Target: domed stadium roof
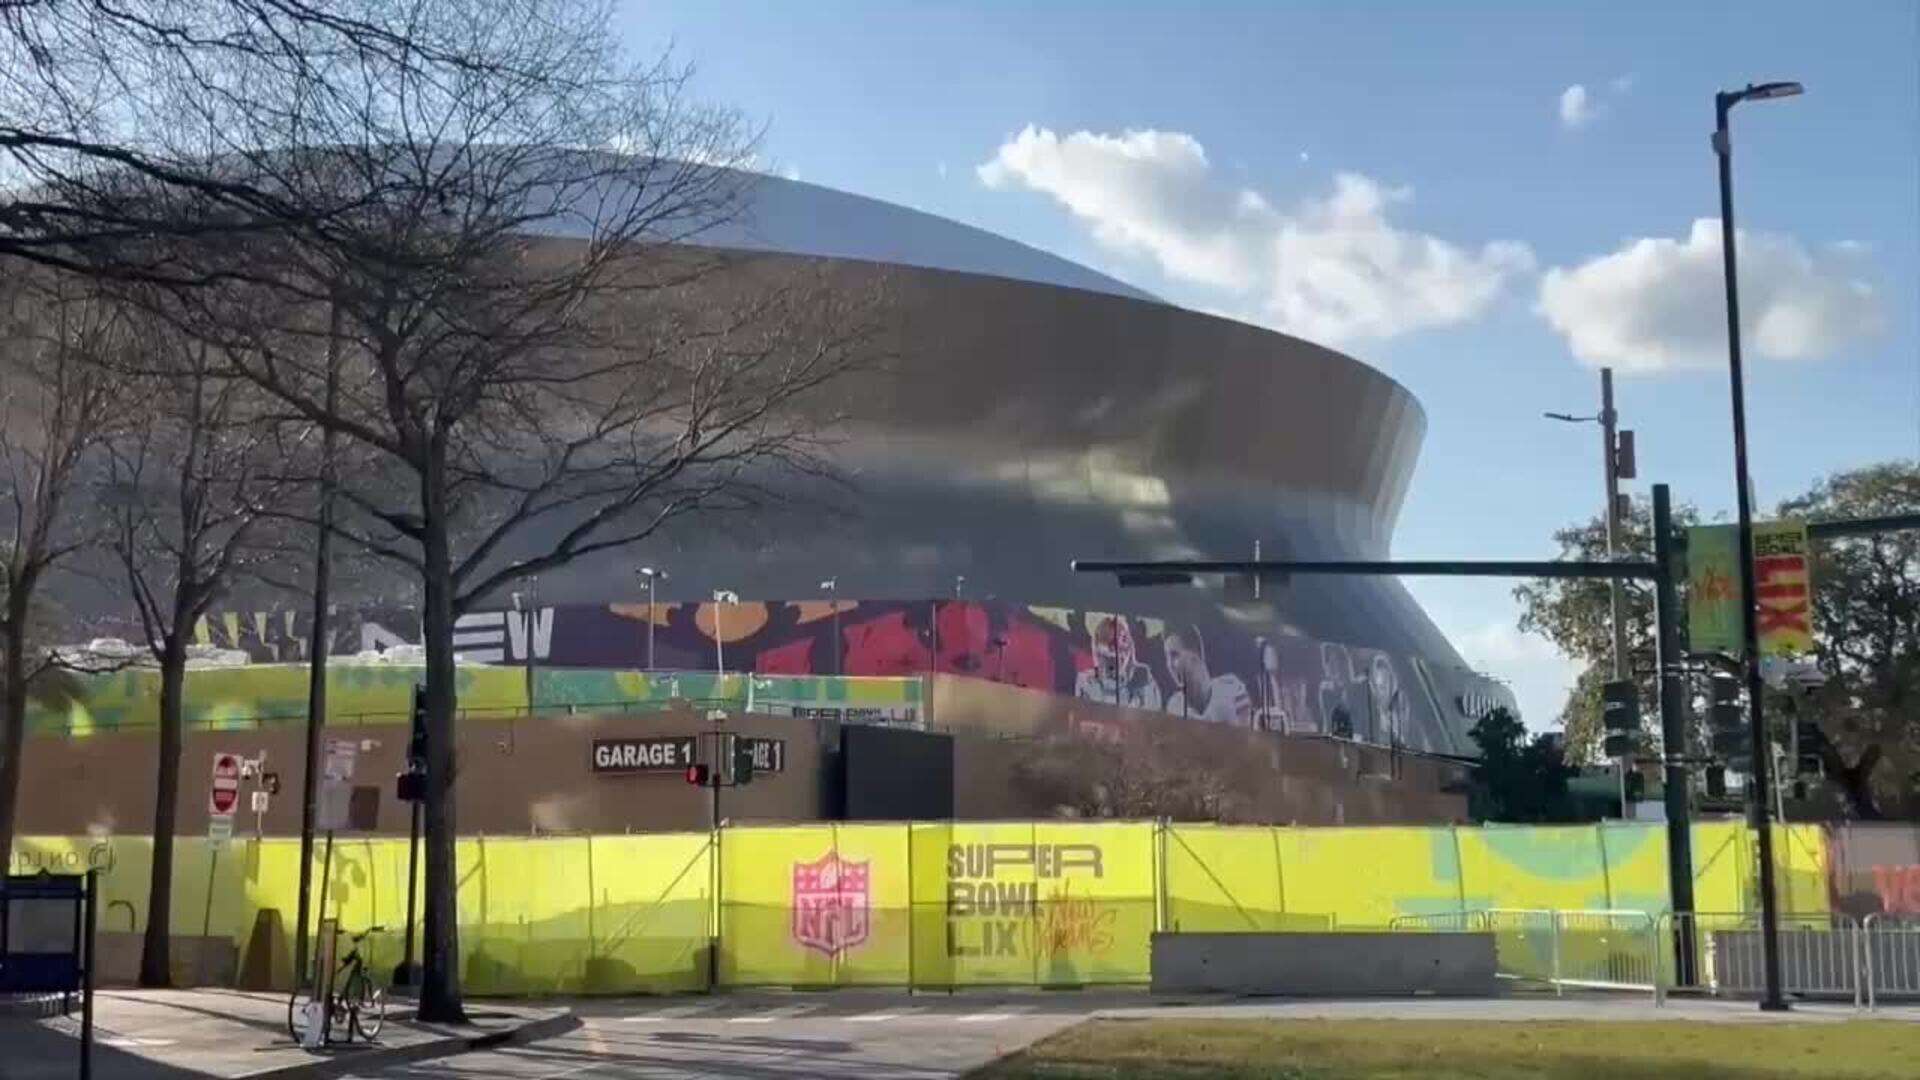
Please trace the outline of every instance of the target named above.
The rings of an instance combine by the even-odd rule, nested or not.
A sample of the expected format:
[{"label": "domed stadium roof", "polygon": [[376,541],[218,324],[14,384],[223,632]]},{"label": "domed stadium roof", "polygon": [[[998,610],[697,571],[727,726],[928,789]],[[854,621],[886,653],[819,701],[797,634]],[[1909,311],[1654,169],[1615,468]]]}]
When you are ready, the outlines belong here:
[{"label": "domed stadium roof", "polygon": [[[674,221],[675,242],[711,248],[861,261],[914,268],[958,272],[1075,289],[1160,304],[1160,298],[1068,260],[975,227],[902,206],[809,183],[714,166],[742,181],[740,207],[726,219],[689,228],[687,220]],[[551,236],[582,238],[592,233],[599,197],[632,200],[631,189],[616,184],[605,188],[602,197],[590,193],[591,185],[578,186],[560,196],[554,212],[533,214],[535,232]],[[670,163],[663,171],[685,169],[684,164]]]},{"label": "domed stadium roof", "polygon": [[1081,265],[984,230],[902,206],[809,183],[768,175],[754,179],[744,215],[701,234],[694,242],[706,246],[867,261],[992,276],[1158,302],[1158,297]]}]

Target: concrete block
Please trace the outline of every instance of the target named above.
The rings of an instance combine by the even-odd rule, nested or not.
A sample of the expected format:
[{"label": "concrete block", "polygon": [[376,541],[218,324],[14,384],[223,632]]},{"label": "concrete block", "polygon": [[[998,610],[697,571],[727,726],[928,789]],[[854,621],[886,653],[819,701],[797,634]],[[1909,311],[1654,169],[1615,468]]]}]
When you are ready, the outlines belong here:
[{"label": "concrete block", "polygon": [[1485,996],[1497,993],[1494,937],[1490,934],[1395,932],[1155,933],[1152,939],[1152,990],[1165,993],[1216,992],[1289,996],[1395,996],[1416,994]]}]

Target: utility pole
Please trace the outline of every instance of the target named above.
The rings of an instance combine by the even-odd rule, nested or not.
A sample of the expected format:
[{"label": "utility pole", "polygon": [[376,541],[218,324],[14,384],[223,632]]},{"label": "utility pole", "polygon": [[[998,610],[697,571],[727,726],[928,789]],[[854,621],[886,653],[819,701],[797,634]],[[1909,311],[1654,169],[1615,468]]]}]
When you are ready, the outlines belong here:
[{"label": "utility pole", "polygon": [[[1602,405],[1599,421],[1603,432],[1603,460],[1606,497],[1606,556],[1609,561],[1616,559],[1621,523],[1621,501],[1619,482],[1621,478],[1621,451],[1613,391],[1613,371],[1604,367],[1601,371]],[[1612,667],[1614,680],[1629,679],[1629,656],[1623,608],[1622,584],[1618,579],[1609,579],[1609,600],[1612,635]]]},{"label": "utility pole", "polygon": [[[1609,563],[1618,557],[1623,511],[1619,481],[1635,477],[1633,432],[1618,430],[1618,415],[1614,405],[1613,370],[1609,367],[1601,369],[1601,407],[1598,416],[1586,417],[1548,412],[1547,418],[1568,422],[1597,422],[1603,435],[1602,460],[1603,464],[1605,555]],[[1617,682],[1632,678],[1621,580],[1611,577],[1608,581],[1611,640],[1611,679]],[[1623,819],[1629,816],[1626,778],[1630,759],[1623,757],[1616,760],[1619,783],[1620,814]]]}]

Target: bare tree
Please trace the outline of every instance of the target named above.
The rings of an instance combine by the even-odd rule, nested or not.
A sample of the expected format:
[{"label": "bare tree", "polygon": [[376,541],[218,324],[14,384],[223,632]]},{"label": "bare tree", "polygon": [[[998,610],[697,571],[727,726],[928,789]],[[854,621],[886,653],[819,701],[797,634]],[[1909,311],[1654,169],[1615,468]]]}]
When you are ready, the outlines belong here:
[{"label": "bare tree", "polygon": [[286,428],[270,421],[252,384],[229,378],[206,344],[181,338],[142,319],[141,347],[115,370],[134,391],[139,406],[121,435],[107,442],[100,505],[105,508],[107,540],[124,576],[145,646],[160,675],[156,796],[148,916],[139,977],[142,986],[170,985],[169,943],[175,832],[184,723],[184,687],[193,629],[251,561],[266,557],[268,548],[255,544],[271,514],[294,487]]},{"label": "bare tree", "polygon": [[[264,149],[285,150],[294,126],[269,103],[312,101],[334,92],[330,67],[340,55],[375,57],[385,66],[443,79],[484,71],[506,76],[487,56],[462,55],[420,29],[411,0],[5,0],[0,3],[0,255],[67,270],[179,284],[227,273],[224,268],[175,263],[167,238],[268,234],[322,226],[331,215],[355,210],[355,203],[286,199],[273,172],[253,169],[254,154]],[[254,98],[249,87],[264,77],[299,94]]]},{"label": "bare tree", "polygon": [[21,276],[0,292],[0,501],[0,643],[0,857],[12,851],[29,697],[57,669],[58,657],[50,642],[42,588],[50,573],[84,547],[89,538],[78,504],[88,459],[108,430],[117,386],[98,364],[103,356],[126,346],[126,326],[116,311],[68,280]]},{"label": "bare tree", "polygon": [[295,120],[290,151],[259,152],[249,161],[292,203],[359,208],[269,244],[236,237],[187,249],[200,265],[239,268],[196,294],[195,333],[220,345],[228,374],[252,382],[286,411],[374,455],[339,482],[336,533],[417,579],[423,599],[427,713],[426,892],[421,1017],[460,1020],[454,859],[453,624],[458,614],[519,578],[642,540],[683,514],[758,506],[796,478],[829,473],[825,449],[839,415],[822,391],[878,354],[882,325],[879,290],[844,287],[821,268],[798,261],[733,259],[699,253],[685,242],[741,213],[752,178],[723,164],[746,159],[752,142],[733,114],[691,102],[684,71],[665,64],[630,69],[611,45],[604,7],[567,0],[423,1],[416,7],[416,32],[496,63],[441,80],[369,53],[338,58],[328,75],[337,91],[315,99],[265,73],[251,90],[270,103],[255,114]]}]

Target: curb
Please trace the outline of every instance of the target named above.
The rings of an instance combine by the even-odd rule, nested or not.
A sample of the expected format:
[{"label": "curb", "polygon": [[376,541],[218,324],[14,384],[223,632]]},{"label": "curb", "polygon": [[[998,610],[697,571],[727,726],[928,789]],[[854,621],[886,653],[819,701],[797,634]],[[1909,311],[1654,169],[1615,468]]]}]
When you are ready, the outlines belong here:
[{"label": "curb", "polygon": [[440,1037],[401,1047],[373,1049],[242,1074],[237,1080],[318,1080],[504,1046],[541,1040],[569,1032],[581,1026],[581,1019],[569,1009],[495,1031]]}]

